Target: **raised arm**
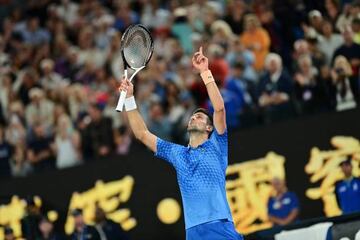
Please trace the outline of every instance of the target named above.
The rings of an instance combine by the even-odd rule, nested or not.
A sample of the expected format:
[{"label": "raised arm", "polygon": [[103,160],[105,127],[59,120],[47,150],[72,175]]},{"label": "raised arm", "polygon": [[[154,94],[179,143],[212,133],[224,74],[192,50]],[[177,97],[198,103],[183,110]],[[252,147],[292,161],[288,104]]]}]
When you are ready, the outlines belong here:
[{"label": "raised arm", "polygon": [[135,101],[133,97],[133,84],[127,79],[123,79],[121,85],[119,89],[121,91],[126,89],[127,93],[126,97],[125,104],[128,104],[132,110],[126,111],[128,118],[130,126],[136,138],[142,142],[144,144],[151,150],[155,153],[157,151],[156,146],[156,139],[157,137],[148,130],[146,125],[142,117],[136,107]]},{"label": "raised arm", "polygon": [[200,47],[199,51],[195,53],[192,59],[193,66],[200,71],[201,78],[206,86],[209,97],[214,109],[214,113],[213,118],[214,122],[214,126],[219,134],[223,134],[226,129],[226,118],[224,102],[219,90],[212,75],[210,70],[208,68],[208,58],[203,55],[202,47]]}]

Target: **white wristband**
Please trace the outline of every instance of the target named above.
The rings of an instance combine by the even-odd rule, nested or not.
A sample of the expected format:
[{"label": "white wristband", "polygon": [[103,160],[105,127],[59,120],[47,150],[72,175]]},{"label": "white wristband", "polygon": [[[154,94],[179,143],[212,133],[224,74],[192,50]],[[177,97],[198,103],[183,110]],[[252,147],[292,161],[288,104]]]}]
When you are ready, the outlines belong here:
[{"label": "white wristband", "polygon": [[212,82],[216,82],[215,81],[210,70],[206,70],[208,71],[205,71],[200,74],[203,81],[205,85],[206,85]]},{"label": "white wristband", "polygon": [[134,96],[128,98],[126,98],[124,103],[125,107],[126,112],[127,111],[130,111],[136,109],[137,107]]}]

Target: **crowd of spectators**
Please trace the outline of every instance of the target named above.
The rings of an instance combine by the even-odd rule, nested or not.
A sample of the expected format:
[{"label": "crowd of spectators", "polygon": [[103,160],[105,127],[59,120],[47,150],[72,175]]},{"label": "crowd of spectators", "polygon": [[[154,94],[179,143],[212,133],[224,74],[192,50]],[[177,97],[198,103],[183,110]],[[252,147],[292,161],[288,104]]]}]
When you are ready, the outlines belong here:
[{"label": "crowd of spectators", "polygon": [[321,0],[317,1],[297,0],[274,0],[270,1],[252,0],[207,1],[203,0],[32,0],[1,0],[0,7],[0,176],[25,176],[48,169],[65,168],[96,159],[101,159],[115,155],[127,155],[132,144],[132,137],[125,118],[114,109],[119,95],[117,88],[123,72],[123,65],[120,53],[121,34],[129,24],[141,23],[150,29],[155,42],[155,52],[148,66],[135,77],[135,89],[137,104],[150,130],[161,138],[185,144],[187,120],[196,107],[212,108],[207,97],[206,90],[197,73],[193,70],[189,57],[199,46],[203,46],[210,62],[209,66],[221,90],[226,106],[228,127],[234,130],[262,124],[267,124],[298,116],[328,111],[342,111],[359,106],[360,26],[360,2],[356,0]]}]

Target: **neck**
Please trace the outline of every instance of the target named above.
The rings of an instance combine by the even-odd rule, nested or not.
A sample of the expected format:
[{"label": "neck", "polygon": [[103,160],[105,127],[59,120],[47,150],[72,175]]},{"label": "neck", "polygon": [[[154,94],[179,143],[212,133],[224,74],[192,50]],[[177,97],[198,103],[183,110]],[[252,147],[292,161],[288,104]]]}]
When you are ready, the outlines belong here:
[{"label": "neck", "polygon": [[352,178],[352,174],[350,175],[345,175],[345,179],[348,180]]},{"label": "neck", "polygon": [[190,138],[189,145],[194,148],[198,147],[200,145],[205,142],[208,138],[208,136],[207,132],[203,133],[204,132],[190,132]]},{"label": "neck", "polygon": [[286,188],[279,190],[276,195],[277,197],[281,197],[287,190]]}]

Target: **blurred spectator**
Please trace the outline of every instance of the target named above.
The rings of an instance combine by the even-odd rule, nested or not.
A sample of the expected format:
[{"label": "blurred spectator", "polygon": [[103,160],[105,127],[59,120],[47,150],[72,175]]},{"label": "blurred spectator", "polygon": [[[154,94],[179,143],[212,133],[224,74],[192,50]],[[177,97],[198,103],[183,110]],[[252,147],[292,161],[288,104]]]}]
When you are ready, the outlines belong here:
[{"label": "blurred spectator", "polygon": [[125,233],[120,224],[113,221],[107,218],[105,213],[103,209],[98,206],[97,206],[95,210],[95,217],[94,221],[95,223],[95,227],[99,233],[100,237],[101,240],[127,240],[128,238]]},{"label": "blurred spectator", "polygon": [[22,71],[20,71],[18,75],[16,80],[13,85],[13,89],[14,93],[18,95],[23,105],[27,106],[30,102],[30,95],[29,93],[32,88],[41,88],[40,84],[38,82],[38,72],[31,68],[29,68]]},{"label": "blurred spectator", "polygon": [[226,51],[231,43],[231,41],[237,36],[235,36],[230,27],[225,21],[221,20],[217,20],[211,24],[211,28],[210,28],[212,35],[212,42],[219,45],[225,49]]},{"label": "blurred spectator", "polygon": [[353,39],[354,35],[354,34],[350,26],[347,26],[342,33],[344,41],[344,44],[337,48],[333,56],[333,61],[337,56],[341,55],[343,56],[350,62],[352,69],[353,74],[356,75],[359,73],[360,61],[360,45],[355,43]]},{"label": "blurred spectator", "polygon": [[345,57],[340,55],[335,58],[334,66],[331,72],[332,80],[334,88],[333,96],[336,100],[336,105],[335,110],[340,111],[355,108],[357,105],[356,101],[359,97],[359,87],[357,79],[352,77],[352,70],[349,62]]},{"label": "blurred spectator", "polygon": [[331,64],[332,58],[335,51],[335,50],[343,44],[343,39],[340,34],[336,33],[333,32],[333,27],[330,21],[324,20],[322,24],[321,33],[323,34],[318,37],[318,46],[319,50],[325,54],[326,60],[326,64],[329,65]]},{"label": "blurred spectator", "polygon": [[26,22],[22,23],[16,25],[14,31],[20,33],[20,34],[22,38],[25,42],[26,43],[34,46],[37,45],[43,44],[48,42],[51,40],[51,36],[48,30],[41,28],[40,25],[39,18],[36,16],[30,16],[27,20]]},{"label": "blurred spectator", "polygon": [[284,180],[275,177],[272,181],[272,185],[275,192],[274,196],[270,197],[268,204],[268,210],[269,220],[275,225],[280,225],[282,226],[290,224],[296,221],[298,218],[300,208],[298,199],[295,193],[288,191]]},{"label": "blurred spectator", "polygon": [[78,11],[79,7],[77,3],[73,2],[70,0],[61,0],[61,3],[55,7],[55,9],[57,16],[64,20],[67,25],[70,26],[74,24],[78,17]]},{"label": "blurred spectator", "polygon": [[330,101],[330,97],[327,95],[325,83],[321,81],[318,75],[319,73],[317,69],[312,65],[312,61],[310,57],[305,55],[298,60],[299,64],[299,70],[295,74],[294,78],[295,82],[295,94],[298,101],[301,113],[306,114],[313,114],[319,112],[325,111],[329,105]]},{"label": "blurred spectator", "polygon": [[46,129],[46,131],[51,131],[53,128],[54,121],[53,117],[54,107],[54,103],[46,98],[46,96],[43,90],[39,88],[34,88],[30,90],[29,95],[31,101],[29,105],[27,105],[25,112],[26,116],[26,120],[28,127],[32,127],[33,126],[35,122],[41,121]]},{"label": "blurred spectator", "polygon": [[277,121],[286,119],[294,115],[295,111],[294,112],[293,100],[294,88],[292,80],[285,69],[283,69],[281,57],[277,54],[271,53],[266,57],[265,64],[266,72],[260,80],[258,87],[257,93],[258,99],[258,103],[263,116],[262,115],[264,123],[269,123]]},{"label": "blurred spectator", "polygon": [[171,135],[172,130],[172,126],[168,118],[165,114],[165,110],[163,105],[158,101],[154,101],[150,103],[149,113],[149,117],[147,121],[147,125],[150,131],[152,132],[163,139],[165,139],[169,141],[172,140]]},{"label": "blurred spectator", "polygon": [[45,135],[45,129],[42,122],[35,122],[32,128],[33,132],[33,136],[29,140],[27,151],[27,159],[31,164],[33,168],[35,173],[43,172],[44,170],[53,169],[55,168],[55,159],[51,147],[52,139]]},{"label": "blurred spectator", "polygon": [[257,121],[255,117],[256,107],[256,86],[254,82],[246,78],[244,72],[244,64],[240,61],[234,64],[232,68],[232,73],[228,79],[226,80],[226,84],[225,88],[234,94],[236,98],[236,102],[239,106],[239,114],[238,119],[239,117],[241,127],[247,127],[251,125],[256,125]]},{"label": "blurred spectator", "polygon": [[61,236],[54,231],[54,225],[47,217],[43,216],[40,221],[39,224],[40,236],[35,240],[59,240],[63,239]]},{"label": "blurred spectator", "polygon": [[[0,77],[0,104],[1,108],[0,117],[0,124],[4,124],[4,120],[8,113],[9,104],[13,96],[12,88],[13,76],[12,74],[5,74]],[[1,70],[0,72],[1,74]]]},{"label": "blurred spectator", "polygon": [[71,213],[74,219],[75,228],[73,233],[70,235],[70,239],[73,240],[82,240],[86,235],[86,239],[91,240],[99,240],[101,239],[99,234],[97,230],[93,226],[87,225],[85,224],[83,216],[82,211],[81,209],[74,209]]},{"label": "blurred spectator", "polygon": [[157,30],[161,28],[165,28],[168,27],[171,19],[171,12],[167,9],[160,6],[158,1],[147,1],[146,3],[145,1],[142,11],[141,18],[141,22],[147,27],[151,29],[155,29]]},{"label": "blurred spectator", "polygon": [[10,165],[10,161],[12,157],[13,153],[13,148],[6,140],[4,131],[5,131],[4,127],[0,125],[0,178],[8,177],[11,176]]},{"label": "blurred spectator", "polygon": [[233,39],[232,43],[228,52],[225,57],[230,67],[231,66],[232,66],[238,63],[238,62],[242,62],[244,66],[243,75],[243,77],[254,82],[254,83],[258,81],[258,76],[253,67],[254,61],[255,61],[255,57],[253,53],[249,50],[244,47],[239,39]]},{"label": "blurred spectator", "polygon": [[40,66],[43,75],[41,79],[40,80],[41,85],[44,89],[45,90],[51,92],[57,90],[58,90],[62,91],[64,87],[68,84],[67,80],[63,79],[59,73],[54,72],[54,64],[53,60],[49,59],[45,59],[41,61]]},{"label": "blurred spectator", "polygon": [[86,153],[93,158],[97,159],[107,157],[111,155],[114,148],[114,139],[113,134],[112,123],[111,119],[102,115],[103,105],[96,103],[92,103],[89,108],[89,113],[90,119],[89,123],[85,129],[88,139],[86,140],[89,146],[90,153]]},{"label": "blurred spectator", "polygon": [[360,201],[357,201],[357,199],[360,199],[360,178],[354,177],[353,172],[352,173],[353,168],[352,164],[351,157],[345,159],[339,164],[344,175],[344,179],[336,183],[335,188],[335,192],[338,205],[341,210],[343,215],[358,212],[360,212]]},{"label": "blurred spectator", "polygon": [[313,36],[317,37],[321,32],[321,30],[323,22],[323,17],[320,11],[317,10],[313,10],[308,13],[309,26],[303,26],[304,34],[305,32],[305,37]]},{"label": "blurred spectator", "polygon": [[23,115],[23,107],[20,102],[13,102],[10,107],[9,125],[7,126],[6,131],[6,138],[9,143],[14,146],[17,145],[25,145],[26,141],[26,131],[25,127],[22,122],[26,121],[20,117]]},{"label": "blurred spectator", "polygon": [[131,132],[129,131],[128,127],[124,126],[121,126],[117,129],[115,129],[114,138],[115,146],[116,150],[116,154],[120,155],[124,155],[128,154],[129,150],[130,150],[130,146],[132,142],[131,136]]},{"label": "blurred spectator", "polygon": [[129,25],[139,23],[139,15],[134,11],[130,8],[130,3],[127,1],[121,1],[117,2],[117,8],[115,14],[115,18],[114,27],[118,30],[122,32],[126,29]]},{"label": "blurred spectator", "polygon": [[36,204],[33,197],[27,197],[26,200],[26,212],[25,216],[21,219],[21,227],[22,237],[26,239],[27,240],[34,240],[38,239],[41,235],[39,228],[39,224],[41,219],[41,214],[40,209]]},{"label": "blurred spectator", "polygon": [[345,31],[346,27],[350,25],[353,19],[358,18],[360,17],[360,3],[357,1],[353,1],[350,3],[346,4],[343,8],[342,14],[339,16],[336,22],[336,26],[337,30],[341,32]]},{"label": "blurred spectator", "polygon": [[71,85],[68,91],[68,102],[71,119],[74,121],[78,119],[79,115],[82,113],[87,112],[89,104],[88,102],[86,88],[79,84],[74,84],[72,85]]},{"label": "blurred spectator", "polygon": [[249,49],[253,52],[255,56],[255,60],[254,67],[257,71],[261,71],[263,69],[266,55],[268,54],[271,42],[270,43],[270,38],[266,30],[262,28],[259,20],[255,14],[247,14],[244,19],[244,31],[241,35],[240,39],[245,48]]},{"label": "blurred spectator", "polygon": [[225,50],[221,45],[217,44],[212,44],[208,46],[209,65],[209,69],[211,70],[215,80],[216,80],[219,87],[224,86],[226,77],[228,76],[230,72],[230,68],[224,57],[225,57]]},{"label": "blurred spectator", "polygon": [[81,142],[80,135],[73,127],[69,117],[64,114],[59,117],[56,129],[54,148],[56,155],[56,165],[58,169],[66,168],[69,167],[81,164],[81,149],[80,151]]},{"label": "blurred spectator", "polygon": [[186,54],[192,53],[193,49],[191,38],[192,33],[192,29],[191,26],[188,21],[186,8],[180,7],[181,8],[177,8],[174,12],[174,22],[172,26],[171,27],[171,32],[178,38],[181,45]]},{"label": "blurred spectator", "polygon": [[9,227],[5,227],[4,232],[4,240],[16,240],[13,230],[13,229]]},{"label": "blurred spectator", "polygon": [[353,19],[352,24],[351,26],[354,33],[354,41],[356,44],[360,44],[360,17]]},{"label": "blurred spectator", "polygon": [[11,170],[12,176],[17,177],[24,177],[30,174],[33,170],[31,165],[28,160],[27,162],[26,155],[26,153],[25,146],[21,144],[15,146],[15,148],[12,161],[11,162]]},{"label": "blurred spectator", "polygon": [[178,142],[180,144],[186,144],[188,141],[188,137],[187,130],[188,122],[193,112],[195,111],[196,107],[193,98],[190,93],[190,92],[183,90],[180,94],[179,99],[182,107],[184,111],[183,113],[177,121],[173,125],[173,129],[172,134],[174,141],[174,142]]},{"label": "blurred spectator", "polygon": [[235,34],[240,35],[243,31],[244,24],[243,23],[244,19],[244,15],[247,11],[246,9],[246,5],[243,0],[235,0],[228,3],[227,8],[227,13],[224,18],[224,19],[230,26],[232,30]]}]

